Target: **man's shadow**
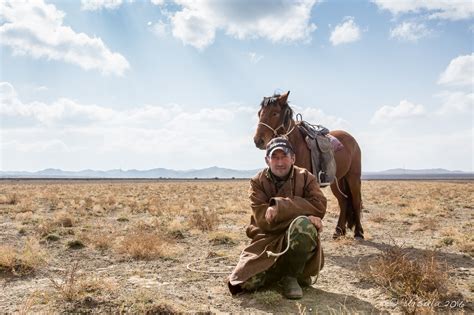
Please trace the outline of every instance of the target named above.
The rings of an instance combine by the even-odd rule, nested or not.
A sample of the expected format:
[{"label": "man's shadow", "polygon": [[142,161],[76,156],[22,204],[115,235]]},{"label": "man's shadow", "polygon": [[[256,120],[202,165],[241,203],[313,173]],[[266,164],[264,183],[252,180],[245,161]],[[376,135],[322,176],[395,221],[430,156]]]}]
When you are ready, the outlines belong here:
[{"label": "man's shadow", "polygon": [[381,311],[368,302],[351,295],[328,292],[312,287],[308,287],[304,288],[304,294],[302,299],[298,300],[287,300],[281,293],[281,288],[276,284],[262,289],[262,291],[269,290],[274,291],[275,294],[280,294],[282,298],[276,300],[271,303],[266,303],[258,299],[251,293],[245,293],[234,297],[242,302],[240,304],[243,309],[254,308],[264,312],[285,313],[316,313],[320,314],[348,313],[381,313]]}]

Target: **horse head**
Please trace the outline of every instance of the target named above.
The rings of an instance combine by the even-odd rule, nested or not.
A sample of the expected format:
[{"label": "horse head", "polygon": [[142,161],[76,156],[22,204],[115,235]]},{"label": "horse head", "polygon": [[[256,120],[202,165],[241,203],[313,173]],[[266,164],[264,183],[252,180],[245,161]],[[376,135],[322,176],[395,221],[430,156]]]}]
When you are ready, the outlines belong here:
[{"label": "horse head", "polygon": [[260,105],[260,109],[258,112],[259,121],[254,138],[254,142],[257,148],[264,149],[269,141],[276,136],[284,136],[288,134],[288,130],[290,129],[293,116],[293,111],[289,106],[287,101],[290,91],[280,95],[276,94],[270,97],[264,97]]}]

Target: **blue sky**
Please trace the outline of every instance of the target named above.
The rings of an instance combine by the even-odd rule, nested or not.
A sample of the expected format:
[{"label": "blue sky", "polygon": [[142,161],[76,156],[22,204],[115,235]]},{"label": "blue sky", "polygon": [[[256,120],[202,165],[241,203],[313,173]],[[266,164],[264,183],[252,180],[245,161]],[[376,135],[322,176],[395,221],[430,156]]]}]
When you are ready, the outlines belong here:
[{"label": "blue sky", "polygon": [[184,1],[143,0],[17,1],[1,0],[0,5],[0,67],[1,170],[38,170],[51,167],[69,170],[94,169],[146,169],[158,167],[188,169],[216,166],[240,169],[262,168],[264,152],[255,148],[252,138],[257,122],[256,114],[261,99],[277,90],[290,90],[290,104],[308,121],[324,125],[332,129],[345,129],[354,135],[362,147],[364,172],[394,168],[443,168],[473,172],[474,64],[474,4],[470,1],[315,1],[311,0],[291,1]]}]

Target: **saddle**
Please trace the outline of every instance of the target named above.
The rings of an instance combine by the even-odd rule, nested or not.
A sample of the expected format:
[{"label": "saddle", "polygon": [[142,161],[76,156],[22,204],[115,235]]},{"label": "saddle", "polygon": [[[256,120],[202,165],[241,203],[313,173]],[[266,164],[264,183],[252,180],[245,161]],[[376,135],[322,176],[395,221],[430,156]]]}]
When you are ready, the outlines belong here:
[{"label": "saddle", "polygon": [[331,184],[334,180],[336,176],[336,165],[334,155],[334,151],[337,150],[334,144],[334,139],[337,140],[338,145],[342,145],[338,140],[330,135],[328,129],[320,125],[313,125],[305,121],[298,121],[296,125],[305,138],[306,143],[311,153],[311,158],[312,172],[316,177],[321,187],[325,187]]}]

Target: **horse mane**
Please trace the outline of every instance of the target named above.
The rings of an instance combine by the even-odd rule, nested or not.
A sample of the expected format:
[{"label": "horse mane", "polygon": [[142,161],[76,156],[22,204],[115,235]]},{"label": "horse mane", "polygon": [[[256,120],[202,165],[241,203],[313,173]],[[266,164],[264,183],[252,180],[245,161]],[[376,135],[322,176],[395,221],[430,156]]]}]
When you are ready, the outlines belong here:
[{"label": "horse mane", "polygon": [[[261,108],[268,106],[273,106],[277,104],[278,98],[282,95],[278,94],[274,94],[273,96],[265,97],[263,99],[261,103]],[[292,118],[293,120],[293,110],[289,105],[287,101],[284,105],[286,106],[284,120],[284,125],[287,125]]]}]

